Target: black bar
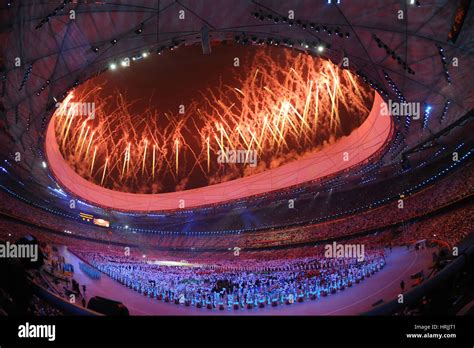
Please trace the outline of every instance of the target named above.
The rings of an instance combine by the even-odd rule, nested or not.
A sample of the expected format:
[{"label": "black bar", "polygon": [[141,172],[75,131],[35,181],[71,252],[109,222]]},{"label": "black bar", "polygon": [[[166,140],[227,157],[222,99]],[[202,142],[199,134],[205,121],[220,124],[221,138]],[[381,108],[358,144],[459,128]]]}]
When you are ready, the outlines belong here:
[{"label": "black bar", "polygon": [[[254,317],[250,316],[234,317],[197,316],[191,317],[167,316],[169,317],[88,317],[0,318],[1,337],[0,342],[1,348],[17,344],[25,345],[54,344],[45,338],[18,338],[18,327],[26,323],[40,325],[55,324],[55,344],[129,344],[133,346],[146,344],[183,343],[199,344],[222,343],[232,343],[236,344],[249,343],[259,344],[278,343],[285,344],[312,343],[315,348],[319,344],[407,344],[431,346],[441,344],[451,346],[468,344],[471,348],[474,341],[473,317],[360,317],[324,317],[320,316],[310,317]],[[407,338],[407,334],[426,334],[424,333],[456,334],[456,338]],[[444,329],[430,330],[416,329],[414,325],[439,325],[456,325],[448,330]]]}]

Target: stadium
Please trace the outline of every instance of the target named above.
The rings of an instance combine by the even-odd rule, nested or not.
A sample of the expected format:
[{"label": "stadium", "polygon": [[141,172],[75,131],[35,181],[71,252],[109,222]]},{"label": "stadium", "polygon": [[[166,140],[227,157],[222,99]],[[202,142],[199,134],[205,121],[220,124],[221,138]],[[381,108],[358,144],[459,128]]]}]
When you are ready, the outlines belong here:
[{"label": "stadium", "polygon": [[4,1],[0,10],[0,265],[0,312],[1,316],[349,316],[370,315],[399,316],[468,315],[473,313],[473,194],[474,172],[473,151],[473,8],[470,0],[308,1],[247,0],[75,1],[24,1]]}]

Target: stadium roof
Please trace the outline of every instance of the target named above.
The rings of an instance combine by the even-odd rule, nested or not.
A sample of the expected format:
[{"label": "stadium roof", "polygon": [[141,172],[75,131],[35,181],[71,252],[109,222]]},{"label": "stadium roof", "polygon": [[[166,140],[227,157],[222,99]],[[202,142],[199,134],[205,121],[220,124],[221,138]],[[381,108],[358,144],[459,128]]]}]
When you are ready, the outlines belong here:
[{"label": "stadium roof", "polygon": [[[245,44],[261,40],[266,44],[279,44],[326,57],[339,65],[348,57],[349,68],[361,76],[387,99],[421,103],[423,108],[420,120],[402,117],[395,120],[397,139],[383,158],[384,164],[399,163],[404,151],[423,143],[468,113],[474,105],[472,72],[474,68],[472,10],[469,1],[433,0],[299,1],[261,0],[189,0],[131,1],[41,2],[31,1],[6,1],[0,11],[0,97],[0,113],[3,157],[12,160],[18,151],[23,157],[14,170],[21,177],[27,176],[37,184],[46,187],[54,184],[54,179],[44,168],[44,147],[47,127],[57,101],[61,101],[71,89],[126,57],[140,57],[143,52],[153,54],[183,45],[200,44],[206,49],[207,42],[230,40]],[[322,44],[324,52],[317,50]]]}]

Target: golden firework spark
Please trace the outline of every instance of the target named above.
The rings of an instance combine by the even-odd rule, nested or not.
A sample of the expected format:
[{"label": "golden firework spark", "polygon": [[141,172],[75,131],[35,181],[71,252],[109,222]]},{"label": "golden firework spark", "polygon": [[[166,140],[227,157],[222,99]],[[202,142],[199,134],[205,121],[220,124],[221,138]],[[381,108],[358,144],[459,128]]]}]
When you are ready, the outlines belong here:
[{"label": "golden firework spark", "polygon": [[[360,123],[368,115],[367,102],[372,93],[366,88],[362,88],[358,79],[346,70],[340,70],[330,62],[283,49],[284,59],[278,60],[261,49],[256,55],[246,78],[241,79],[238,86],[219,86],[202,92],[202,98],[194,101],[187,107],[185,115],[175,115],[148,108],[142,115],[136,115],[132,112],[134,105],[121,94],[104,98],[100,94],[101,86],[94,86],[93,82],[86,83],[84,87],[69,94],[55,113],[55,130],[61,153],[76,171],[95,183],[124,191],[133,191],[137,187],[150,187],[158,179],[170,174],[177,183],[191,175],[192,171],[199,170],[209,181],[217,182],[234,170],[238,176],[243,173],[235,166],[223,166],[211,161],[221,151],[226,154],[226,149],[255,151],[268,168],[272,158],[283,158],[288,151],[294,151],[300,155],[311,150],[341,132],[340,108],[344,108]],[[87,102],[95,103],[95,119],[84,119],[72,105]],[[152,143],[151,156],[147,154]],[[93,156],[89,151],[93,147]]]}]

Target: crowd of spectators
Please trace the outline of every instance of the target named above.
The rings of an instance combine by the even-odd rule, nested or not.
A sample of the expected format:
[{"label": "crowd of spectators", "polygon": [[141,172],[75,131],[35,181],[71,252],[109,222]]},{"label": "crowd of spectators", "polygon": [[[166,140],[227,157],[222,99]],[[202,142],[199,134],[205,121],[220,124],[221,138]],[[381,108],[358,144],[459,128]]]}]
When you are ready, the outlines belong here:
[{"label": "crowd of spectators", "polygon": [[46,301],[40,298],[35,295],[33,295],[31,300],[31,304],[34,316],[63,316],[64,314],[62,311],[55,307],[51,305]]},{"label": "crowd of spectators", "polygon": [[326,239],[354,235],[368,230],[381,229],[387,226],[407,221],[427,214],[464,197],[472,195],[472,187],[474,187],[474,177],[471,170],[472,164],[464,169],[415,194],[400,198],[403,205],[400,209],[400,201],[395,201],[378,208],[346,217],[321,223],[297,228],[273,229],[256,232],[237,234],[196,235],[178,234],[162,235],[158,234],[134,233],[130,231],[111,229],[105,229],[68,220],[49,214],[45,214],[38,209],[28,206],[21,202],[3,197],[6,193],[1,192],[0,207],[4,213],[22,220],[57,232],[66,236],[71,233],[70,237],[83,237],[106,243],[121,243],[127,245],[147,245],[164,249],[222,249],[238,247],[243,248],[256,248],[282,246],[292,244],[315,242]]},{"label": "crowd of spectators", "polygon": [[434,216],[431,218],[413,222],[404,226],[400,236],[392,240],[392,244],[406,244],[411,242],[415,242],[419,240],[430,240],[443,242],[450,247],[456,246],[470,234],[474,232],[474,207],[472,203],[471,204],[445,213]]},{"label": "crowd of spectators", "polygon": [[[192,259],[226,259],[231,260],[235,259],[234,253],[238,249],[241,258],[267,259],[290,258],[304,257],[314,255],[314,246],[322,242],[317,240],[313,243],[297,246],[284,244],[276,249],[270,244],[267,248],[264,243],[254,243],[250,238],[244,241],[236,241],[234,246],[230,243],[223,248],[217,243],[217,248],[195,249],[188,247],[184,243],[182,248],[177,249],[173,248],[158,247],[153,243],[148,243],[145,237],[124,245],[116,245],[104,240],[85,240],[72,237],[68,234],[49,233],[33,226],[25,225],[18,221],[0,217],[0,240],[13,242],[25,235],[33,235],[39,240],[56,245],[65,245],[71,248],[83,249],[85,246],[91,250],[99,252],[103,250],[108,253],[114,253],[123,254],[125,248],[129,249],[132,254],[141,257],[159,257],[171,260]],[[445,211],[429,217],[423,217],[401,225],[397,228],[387,227],[362,236],[347,233],[344,238],[353,241],[362,241],[366,245],[372,244],[377,248],[387,246],[406,245],[422,239],[441,241],[453,247],[474,231],[473,206],[471,202]],[[331,233],[324,236],[325,241],[331,240]],[[188,237],[188,239],[196,239],[204,237]],[[268,238],[272,238],[270,232]],[[209,247],[209,243],[204,245]]]},{"label": "crowd of spectators", "polygon": [[[46,301],[33,294],[28,302],[27,313],[28,315],[37,316],[62,316],[65,314],[60,310],[53,306]],[[19,314],[17,311],[15,300],[0,288],[0,316],[15,316]]]},{"label": "crowd of spectators", "polygon": [[[451,165],[453,161],[449,158],[417,170],[410,171],[396,176],[389,168],[383,169],[390,171],[384,174],[390,179],[377,181],[371,184],[360,184],[359,179],[341,178],[327,181],[324,186],[316,188],[304,187],[296,191],[292,190],[290,194],[283,192],[276,194],[270,194],[266,197],[260,198],[256,204],[242,202],[238,204],[227,204],[211,210],[197,209],[188,217],[185,212],[172,214],[161,220],[158,228],[153,228],[146,224],[149,220],[146,216],[142,217],[140,225],[146,230],[167,230],[184,231],[191,223],[195,232],[218,231],[257,232],[270,229],[286,229],[295,224],[304,225],[315,224],[361,213],[397,200],[403,192],[407,197],[431,186],[437,186],[441,181],[450,182],[452,190],[444,188],[448,201],[451,195],[459,196],[472,190],[474,163],[469,163],[460,169],[436,180],[432,179]],[[294,209],[289,208],[289,200],[294,200]],[[258,217],[254,219],[248,217]]]}]

